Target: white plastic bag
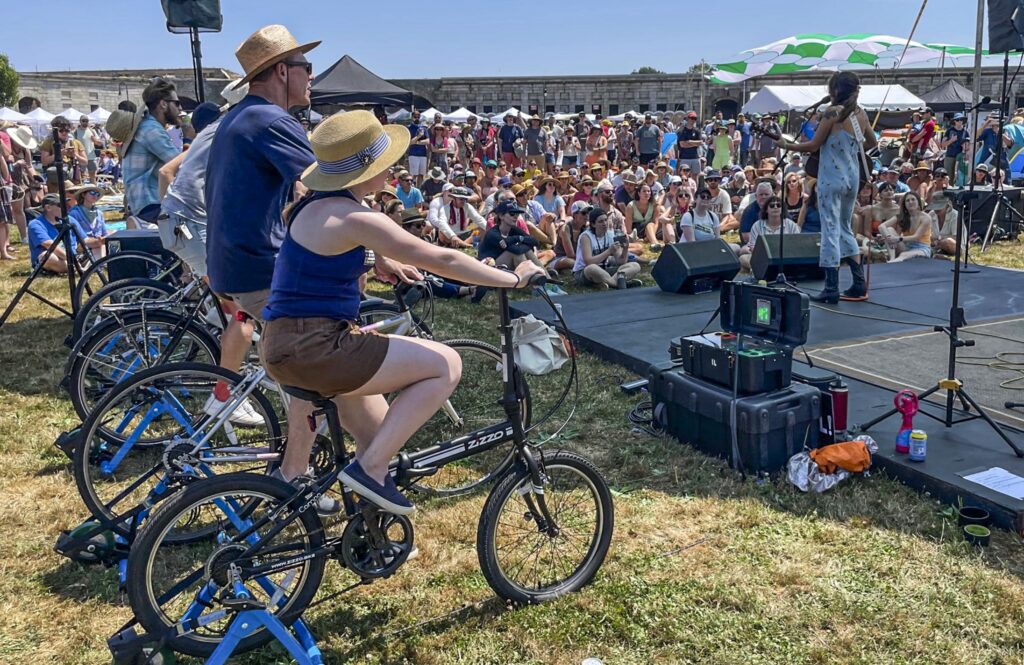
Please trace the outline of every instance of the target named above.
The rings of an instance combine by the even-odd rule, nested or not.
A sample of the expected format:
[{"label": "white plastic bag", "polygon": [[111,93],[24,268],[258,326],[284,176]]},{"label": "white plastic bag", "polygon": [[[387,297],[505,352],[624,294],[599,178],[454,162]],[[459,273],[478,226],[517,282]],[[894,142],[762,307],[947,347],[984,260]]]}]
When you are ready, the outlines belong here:
[{"label": "white plastic bag", "polygon": [[543,375],[557,370],[568,361],[569,355],[564,341],[555,329],[532,315],[529,315],[512,320],[512,338],[515,361],[524,373],[534,375]]}]

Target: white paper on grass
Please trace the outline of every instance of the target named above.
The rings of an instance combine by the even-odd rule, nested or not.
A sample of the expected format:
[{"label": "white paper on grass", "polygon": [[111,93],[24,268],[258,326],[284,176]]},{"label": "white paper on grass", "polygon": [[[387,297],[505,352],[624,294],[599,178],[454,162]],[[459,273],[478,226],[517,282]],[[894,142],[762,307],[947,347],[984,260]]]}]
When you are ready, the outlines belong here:
[{"label": "white paper on grass", "polygon": [[995,491],[1019,500],[1024,498],[1024,477],[1013,474],[1000,467],[994,467],[964,476],[964,479],[981,485]]}]

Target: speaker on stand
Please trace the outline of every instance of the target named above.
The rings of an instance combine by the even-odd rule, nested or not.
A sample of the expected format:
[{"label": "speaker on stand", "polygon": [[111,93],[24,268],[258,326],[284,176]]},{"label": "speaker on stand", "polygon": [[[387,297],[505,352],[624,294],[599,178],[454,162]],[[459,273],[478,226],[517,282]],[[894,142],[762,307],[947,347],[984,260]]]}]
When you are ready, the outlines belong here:
[{"label": "speaker on stand", "polygon": [[652,275],[659,287],[664,291],[672,293],[701,293],[711,291],[723,281],[733,279],[740,269],[739,261],[727,242],[719,238],[711,240],[680,243],[665,246],[652,270]]},{"label": "speaker on stand", "polygon": [[221,32],[223,21],[220,6],[220,0],[160,0],[167,21],[166,26],[169,32],[177,34],[190,34],[195,88],[197,102],[201,103],[205,101],[205,86],[203,77],[201,45],[199,36],[200,32]]}]

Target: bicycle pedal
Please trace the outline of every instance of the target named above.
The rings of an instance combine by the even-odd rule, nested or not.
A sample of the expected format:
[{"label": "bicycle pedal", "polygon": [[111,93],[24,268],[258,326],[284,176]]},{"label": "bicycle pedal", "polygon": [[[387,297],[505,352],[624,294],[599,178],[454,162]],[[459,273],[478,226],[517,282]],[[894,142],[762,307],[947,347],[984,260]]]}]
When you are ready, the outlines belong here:
[{"label": "bicycle pedal", "polygon": [[81,440],[81,428],[75,428],[75,429],[59,434],[55,440],[53,445],[57,448],[70,459],[74,458],[75,451]]}]

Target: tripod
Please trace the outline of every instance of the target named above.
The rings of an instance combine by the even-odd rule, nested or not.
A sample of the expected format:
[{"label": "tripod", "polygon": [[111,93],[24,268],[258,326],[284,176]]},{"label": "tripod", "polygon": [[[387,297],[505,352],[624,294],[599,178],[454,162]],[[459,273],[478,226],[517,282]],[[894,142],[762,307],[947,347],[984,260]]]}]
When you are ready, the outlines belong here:
[{"label": "tripod", "polygon": [[[974,346],[974,340],[966,340],[959,337],[959,329],[967,324],[964,309],[960,305],[960,295],[961,255],[965,223],[957,223],[952,297],[948,326],[934,326],[934,331],[945,333],[948,338],[948,361],[946,377],[938,380],[937,384],[918,396],[921,402],[940,390],[946,390],[945,414],[941,417],[922,409],[918,413],[943,423],[947,429],[956,424],[982,418],[995,432],[1014,452],[1019,457],[1024,457],[1024,453],[1009,437],[999,424],[994,421],[964,388],[963,382],[956,377],[957,349]],[[972,189],[957,193],[958,205],[969,212],[971,200],[978,198],[979,193]],[[893,408],[872,420],[859,426],[860,431],[866,431],[878,423],[897,413],[897,409]],[[954,420],[953,412],[954,399],[958,399],[968,415]],[[969,413],[972,407],[976,413]]]},{"label": "tripod", "polygon": [[[30,295],[73,320],[77,316],[79,307],[74,297],[77,280],[81,278],[83,271],[72,245],[72,234],[74,234],[88,261],[91,262],[94,258],[79,230],[68,218],[62,154],[63,146],[56,127],[52,132],[54,163],[57,172],[58,194],[60,201],[61,216],[56,225],[58,234],[37,261],[35,268],[19,289],[0,317],[0,329],[5,324],[8,318],[24,295]],[[31,288],[36,278],[42,274],[49,259],[59,247],[63,247],[67,265],[67,277],[71,307],[70,311],[35,291]]]}]

